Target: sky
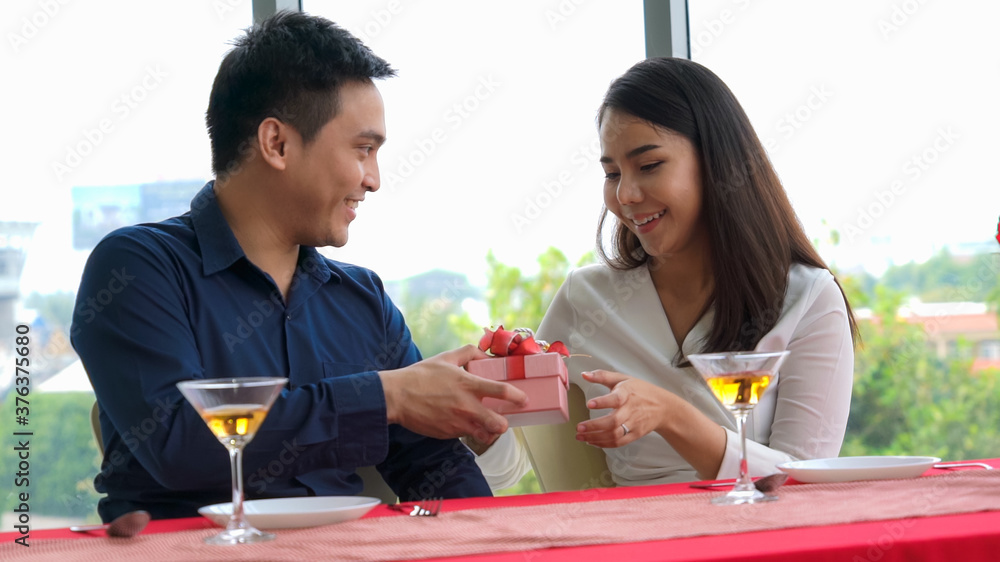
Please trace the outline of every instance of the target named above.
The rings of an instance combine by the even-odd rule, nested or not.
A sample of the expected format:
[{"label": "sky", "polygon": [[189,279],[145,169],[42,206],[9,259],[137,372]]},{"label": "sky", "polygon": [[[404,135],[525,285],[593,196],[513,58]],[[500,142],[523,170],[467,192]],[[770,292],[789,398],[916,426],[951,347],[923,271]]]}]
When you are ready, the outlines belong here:
[{"label": "sky", "polygon": [[[574,262],[593,247],[603,181],[594,117],[608,83],[644,57],[641,1],[596,0],[477,2],[440,0],[345,2],[304,0],[305,11],[331,18],[353,32],[396,67],[400,76],[378,83],[385,101],[389,141],[380,152],[382,187],[361,205],[345,248],[322,250],[328,256],[372,268],[389,281],[437,268],[463,272],[477,285],[485,282],[487,250],[529,272],[547,246],[559,247]],[[995,94],[1000,90],[1000,1],[844,0],[836,3],[787,0],[690,0],[692,58],[710,68],[729,85],[749,115],[809,236],[825,240],[831,228],[840,231],[841,245],[821,244],[823,256],[843,268],[863,266],[877,273],[890,264],[925,259],[943,245],[991,241],[1000,213],[1000,194],[994,172],[1000,123]],[[250,0],[93,3],[23,0],[4,3],[0,63],[6,79],[1,93],[8,129],[0,139],[3,175],[0,220],[38,221],[22,277],[22,293],[75,291],[87,254],[72,249],[72,188],[83,186],[131,185],[154,181],[211,179],[209,144],[203,117],[213,77],[231,39],[250,23]]]}]

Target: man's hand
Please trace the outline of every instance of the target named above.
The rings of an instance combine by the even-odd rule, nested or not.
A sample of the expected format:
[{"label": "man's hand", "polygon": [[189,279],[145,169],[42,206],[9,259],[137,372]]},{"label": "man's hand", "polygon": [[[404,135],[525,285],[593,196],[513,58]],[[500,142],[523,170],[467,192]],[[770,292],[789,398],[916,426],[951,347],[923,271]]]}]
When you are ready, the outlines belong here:
[{"label": "man's hand", "polygon": [[461,348],[443,353],[401,369],[379,372],[386,400],[388,422],[399,424],[417,433],[434,438],[451,438],[467,435],[498,435],[507,430],[506,418],[482,406],[482,398],[491,397],[509,401],[522,407],[528,398],[522,391],[506,383],[481,378],[466,372],[462,367],[471,360],[488,358],[476,346],[468,345]]},{"label": "man's hand", "polygon": [[466,446],[477,456],[483,455],[496,441],[502,434],[488,433],[484,431],[476,435],[465,435],[460,438]]}]

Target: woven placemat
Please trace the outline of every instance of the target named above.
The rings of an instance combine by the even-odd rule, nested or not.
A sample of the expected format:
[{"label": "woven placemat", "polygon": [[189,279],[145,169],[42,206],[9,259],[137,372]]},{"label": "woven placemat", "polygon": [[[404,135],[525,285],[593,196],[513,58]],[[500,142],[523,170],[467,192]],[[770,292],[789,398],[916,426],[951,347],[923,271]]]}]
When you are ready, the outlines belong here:
[{"label": "woven placemat", "polygon": [[28,548],[12,544],[0,545],[0,560],[103,561],[124,559],[144,561],[257,560],[299,560],[322,559],[362,561],[429,558],[598,544],[633,542],[890,519],[900,519],[993,510],[1000,510],[1000,470],[968,471],[911,479],[786,486],[779,490],[780,501],[760,504],[718,507],[708,503],[713,494],[702,493],[547,505],[477,509],[442,513],[437,517],[379,517],[308,529],[277,531],[277,540],[265,543],[232,547],[206,546],[201,539],[217,532],[204,530],[145,535],[130,539],[56,540],[36,541]]}]

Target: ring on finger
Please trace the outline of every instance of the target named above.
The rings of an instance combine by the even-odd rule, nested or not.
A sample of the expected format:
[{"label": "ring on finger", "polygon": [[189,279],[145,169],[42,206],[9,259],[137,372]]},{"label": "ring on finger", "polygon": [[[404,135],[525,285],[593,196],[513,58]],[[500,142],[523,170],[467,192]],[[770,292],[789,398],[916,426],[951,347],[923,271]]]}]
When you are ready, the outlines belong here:
[{"label": "ring on finger", "polygon": [[628,435],[630,431],[626,424],[622,423],[621,426],[621,427],[623,430],[623,437]]}]

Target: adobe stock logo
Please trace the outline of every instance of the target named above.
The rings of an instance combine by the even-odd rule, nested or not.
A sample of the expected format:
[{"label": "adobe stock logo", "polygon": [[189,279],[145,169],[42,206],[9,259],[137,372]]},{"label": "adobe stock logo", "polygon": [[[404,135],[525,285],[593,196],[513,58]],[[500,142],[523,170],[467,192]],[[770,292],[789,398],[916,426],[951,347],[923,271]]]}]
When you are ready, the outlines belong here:
[{"label": "adobe stock logo", "polygon": [[[38,3],[39,9],[32,14],[21,19],[21,25],[19,29],[19,33],[8,33],[8,41],[15,54],[20,52],[21,48],[40,33],[60,12],[63,6],[65,6],[70,0],[40,0]],[[5,4],[5,8],[9,8]]]},{"label": "adobe stock logo", "polygon": [[880,18],[877,23],[879,30],[886,41],[890,40],[892,34],[898,32],[902,27],[908,23],[911,17],[915,15],[927,0],[906,0],[897,4],[893,4],[891,12],[888,18]]},{"label": "adobe stock logo", "polygon": [[546,20],[549,25],[551,30],[554,31],[561,25],[569,20],[576,12],[578,8],[587,1],[585,0],[559,0],[558,3],[545,10],[544,15]]},{"label": "adobe stock logo", "polygon": [[246,1],[244,0],[215,0],[212,5],[217,17],[221,22],[228,14],[232,13]]},{"label": "adobe stock logo", "polygon": [[[699,29],[694,25],[690,26],[690,45],[692,57],[697,58],[707,49],[711,47],[740,16],[732,9],[724,8],[712,18],[703,20]],[[750,4],[750,0],[733,0],[732,3],[738,7],[740,12],[746,10]]]},{"label": "adobe stock logo", "polygon": [[586,170],[591,163],[597,160],[601,152],[601,146],[598,138],[580,145],[570,156],[570,163],[573,167],[564,169],[541,183],[541,189],[537,189],[533,194],[525,197],[522,213],[514,213],[510,217],[517,234],[522,234],[526,227],[543,215],[545,210],[551,206],[561,195],[577,181],[579,174]]},{"label": "adobe stock logo", "polygon": [[[789,140],[827,104],[836,94],[825,85],[821,84],[811,86],[803,101],[791,110],[785,112],[783,116],[776,121],[775,130],[782,135],[785,141]],[[780,148],[780,143],[775,138],[767,138],[762,142],[769,154],[774,155]]]},{"label": "adobe stock logo", "polygon": [[124,291],[136,277],[127,273],[126,267],[110,270],[107,284],[95,294],[84,299],[80,298],[80,303],[75,310],[79,318],[72,326],[71,335],[75,336],[81,328],[80,321],[84,324],[90,324],[105,307],[111,304],[115,297]]},{"label": "adobe stock logo", "polygon": [[399,156],[395,169],[387,169],[382,173],[381,182],[383,190],[392,193],[415,173],[435,152],[438,148],[454,136],[462,127],[495,93],[502,83],[494,79],[492,74],[485,76],[480,76],[477,84],[467,94],[455,100],[443,115],[443,120],[450,125],[450,132],[441,126],[434,127],[429,134],[418,139],[413,144],[413,148],[406,154]]},{"label": "adobe stock logo", "polygon": [[357,37],[367,44],[374,38],[380,35],[389,25],[395,17],[401,13],[404,7],[400,0],[391,0],[382,7],[370,11],[370,18],[356,33]]}]

